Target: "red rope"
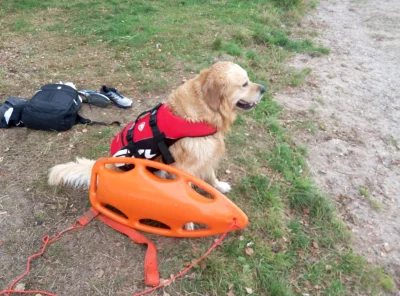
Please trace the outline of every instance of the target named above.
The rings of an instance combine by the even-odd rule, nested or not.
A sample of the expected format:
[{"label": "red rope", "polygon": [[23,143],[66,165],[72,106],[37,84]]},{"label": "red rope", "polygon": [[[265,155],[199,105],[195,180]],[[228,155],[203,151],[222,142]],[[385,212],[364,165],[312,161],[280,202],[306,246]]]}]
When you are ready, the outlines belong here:
[{"label": "red rope", "polygon": [[[32,259],[42,255],[47,248],[48,244],[52,243],[58,239],[62,234],[71,230],[84,227],[76,223],[71,227],[67,228],[51,239],[49,235],[45,235],[42,239],[43,245],[41,251],[29,257],[27,263],[25,272],[13,282],[7,290],[0,291],[0,295],[6,295],[8,296],[13,293],[28,294],[38,293],[49,296],[59,296],[55,294],[44,291],[36,290],[13,290],[13,287],[24,277],[29,273],[30,269],[30,262]],[[189,266],[181,271],[176,275],[167,281],[162,283],[157,286],[144,291],[133,295],[134,296],[138,296],[146,294],[151,292],[161,287],[165,286],[169,284],[179,277],[186,273],[207,256],[220,244],[230,230],[236,227],[241,229],[240,225],[238,225],[236,219],[234,219],[227,229],[215,243],[198,259]]]},{"label": "red rope", "polygon": [[48,245],[52,243],[58,239],[64,233],[74,229],[80,228],[84,227],[75,223],[74,225],[62,231],[57,235],[53,238],[51,240],[49,235],[44,235],[42,239],[43,245],[41,251],[33,255],[28,258],[25,272],[19,277],[10,285],[8,289],[0,292],[0,295],[4,295],[6,294],[8,296],[12,293],[30,294],[34,293],[38,293],[50,296],[56,296],[58,295],[54,294],[44,291],[36,290],[13,290],[13,287],[23,278],[29,273],[30,269],[30,264],[31,260],[42,255],[45,251]]},{"label": "red rope", "polygon": [[215,243],[198,259],[189,266],[181,271],[170,279],[154,287],[141,292],[133,295],[134,296],[138,296],[146,294],[169,284],[179,277],[185,274],[186,273],[202,260],[207,256],[218,246],[219,246],[222,241],[230,230],[234,228],[234,227],[241,228],[237,223],[236,219],[234,219],[232,223],[229,225],[227,229]]}]

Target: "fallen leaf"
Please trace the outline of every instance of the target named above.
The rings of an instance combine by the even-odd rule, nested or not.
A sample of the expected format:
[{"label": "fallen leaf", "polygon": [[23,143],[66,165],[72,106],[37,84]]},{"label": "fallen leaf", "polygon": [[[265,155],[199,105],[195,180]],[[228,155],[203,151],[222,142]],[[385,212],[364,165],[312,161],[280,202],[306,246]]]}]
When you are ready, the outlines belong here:
[{"label": "fallen leaf", "polygon": [[201,260],[200,265],[201,270],[204,270],[207,266],[205,262],[203,260],[202,262]]},{"label": "fallen leaf", "polygon": [[315,249],[318,249],[319,247],[318,243],[314,241],[312,244]]},{"label": "fallen leaf", "polygon": [[97,278],[101,278],[104,274],[104,270],[101,269],[99,270],[95,273],[95,275]]},{"label": "fallen leaf", "polygon": [[235,295],[233,291],[234,290],[230,290],[227,294],[227,296],[234,296]]},{"label": "fallen leaf", "polygon": [[225,172],[228,174],[232,173],[231,172],[228,168]]},{"label": "fallen leaf", "polygon": [[15,290],[17,290],[24,291],[25,289],[26,284],[24,283],[19,283],[15,286]]},{"label": "fallen leaf", "polygon": [[172,282],[166,283],[170,280],[164,279],[161,278],[160,280],[160,284],[163,284],[165,286],[169,286],[171,283]]},{"label": "fallen leaf", "polygon": [[245,289],[248,294],[252,294],[253,292],[254,291],[250,288],[246,287]]},{"label": "fallen leaf", "polygon": [[239,239],[239,241],[243,241],[244,240],[244,236],[240,236]]},{"label": "fallen leaf", "polygon": [[253,249],[249,247],[250,248],[247,248],[245,249],[245,253],[250,256],[252,256],[254,254],[254,250]]},{"label": "fallen leaf", "polygon": [[234,284],[235,283],[231,283],[228,285],[228,289],[231,290],[233,288]]},{"label": "fallen leaf", "polygon": [[303,208],[303,213],[309,215],[310,213],[310,209],[308,208]]},{"label": "fallen leaf", "polygon": [[87,129],[83,129],[82,131],[83,133],[87,133],[88,130]]},{"label": "fallen leaf", "polygon": [[332,268],[332,266],[330,265],[326,265],[325,268],[327,272],[331,272]]},{"label": "fallen leaf", "polygon": [[185,262],[184,265],[186,267],[190,266],[191,264],[191,262]]}]

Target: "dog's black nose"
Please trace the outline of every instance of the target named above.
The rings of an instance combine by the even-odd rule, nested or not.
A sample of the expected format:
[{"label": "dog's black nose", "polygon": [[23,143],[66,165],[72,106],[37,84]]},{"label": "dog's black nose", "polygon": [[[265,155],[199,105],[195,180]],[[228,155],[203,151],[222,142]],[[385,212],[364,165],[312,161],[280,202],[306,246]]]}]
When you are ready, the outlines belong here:
[{"label": "dog's black nose", "polygon": [[263,94],[264,94],[266,89],[265,88],[264,86],[260,86],[260,93]]}]

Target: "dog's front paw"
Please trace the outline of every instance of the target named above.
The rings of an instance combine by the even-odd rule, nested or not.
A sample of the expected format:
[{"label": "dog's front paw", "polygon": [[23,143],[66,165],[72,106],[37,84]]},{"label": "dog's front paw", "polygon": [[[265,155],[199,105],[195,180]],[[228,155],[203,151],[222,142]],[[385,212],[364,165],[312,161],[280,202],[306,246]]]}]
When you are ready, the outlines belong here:
[{"label": "dog's front paw", "polygon": [[227,183],[226,182],[218,181],[215,187],[218,190],[222,193],[226,193],[230,191],[231,190],[231,186]]}]

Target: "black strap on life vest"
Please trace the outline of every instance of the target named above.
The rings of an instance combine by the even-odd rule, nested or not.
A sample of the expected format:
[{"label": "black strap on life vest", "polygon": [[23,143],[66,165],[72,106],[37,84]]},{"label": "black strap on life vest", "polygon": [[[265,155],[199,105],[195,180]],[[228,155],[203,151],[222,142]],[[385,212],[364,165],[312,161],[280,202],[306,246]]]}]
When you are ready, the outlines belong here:
[{"label": "black strap on life vest", "polygon": [[175,162],[175,160],[170,152],[166,143],[165,142],[165,138],[166,138],[164,133],[161,133],[157,125],[157,114],[158,110],[162,105],[161,103],[151,110],[149,125],[151,126],[153,134],[153,137],[156,142],[165,163],[167,164],[171,164]]},{"label": "black strap on life vest", "polygon": [[126,138],[126,139],[128,143],[128,149],[131,154],[136,158],[141,158],[140,154],[138,153],[138,149],[137,149],[133,140],[133,131],[137,123],[141,117],[147,113],[151,112],[151,110],[147,110],[139,114],[139,115],[135,121],[135,122],[128,131]]},{"label": "black strap on life vest", "polygon": [[175,161],[167,146],[165,142],[165,134],[161,133],[157,125],[157,115],[158,109],[163,105],[160,103],[152,109],[142,112],[137,118],[135,122],[130,129],[127,134],[126,139],[128,142],[128,149],[132,155],[136,158],[141,158],[140,154],[139,154],[137,149],[133,140],[133,131],[137,123],[142,116],[150,112],[150,117],[149,124],[152,130],[153,136],[154,141],[156,142],[159,149],[161,153],[164,163],[169,164],[174,163]]}]

